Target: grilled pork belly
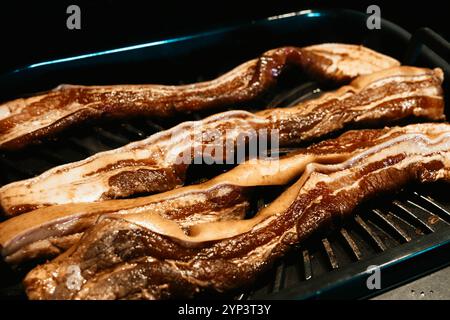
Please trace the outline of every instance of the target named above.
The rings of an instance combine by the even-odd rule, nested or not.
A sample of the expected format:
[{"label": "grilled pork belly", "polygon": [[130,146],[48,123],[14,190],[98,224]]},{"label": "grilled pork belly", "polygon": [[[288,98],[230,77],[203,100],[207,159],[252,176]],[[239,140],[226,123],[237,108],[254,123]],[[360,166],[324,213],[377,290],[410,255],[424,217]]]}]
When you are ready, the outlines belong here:
[{"label": "grilled pork belly", "polygon": [[[214,221],[240,219],[248,208],[247,195],[255,186],[284,185],[300,175],[308,163],[337,163],[362,150],[383,142],[388,129],[367,131],[350,131],[335,139],[329,139],[279,159],[260,159],[246,162],[225,173],[202,184],[180,188],[155,195],[133,199],[119,200],[110,200],[102,202],[70,204],[46,207],[14,217],[0,224],[0,245],[1,253],[5,261],[12,264],[17,264],[26,260],[54,256],[63,252],[78,241],[84,231],[94,224],[101,215],[110,214],[140,214],[148,212],[156,213],[162,217],[175,221],[179,226],[185,229],[196,224]],[[405,128],[402,132],[409,130]]]},{"label": "grilled pork belly", "polygon": [[400,65],[398,61],[361,46],[340,44],[322,44],[304,48],[284,47],[268,51],[259,58],[247,62],[218,78],[207,82],[178,86],[143,85],[89,86],[61,86],[47,93],[29,98],[16,100],[0,105],[0,149],[17,149],[42,138],[56,133],[68,127],[93,119],[104,117],[146,116],[157,117],[168,117],[177,114],[221,107],[240,102],[245,102],[255,98],[272,86],[286,66],[295,65],[319,80],[325,80],[341,83],[347,82],[360,75],[368,74]]},{"label": "grilled pork belly", "polygon": [[284,146],[319,137],[352,124],[385,123],[410,117],[419,117],[435,120],[444,118],[444,105],[442,89],[443,73],[439,68],[434,70],[410,67],[398,67],[358,78],[349,85],[310,101],[304,102],[293,107],[265,110],[254,114],[244,111],[230,111],[214,115],[203,120],[183,123],[171,129],[153,135],[141,141],[132,143],[117,149],[100,153],[81,161],[54,168],[34,178],[12,183],[0,188],[0,205],[6,215],[11,216],[49,205],[99,201],[124,197],[143,192],[152,193],[161,192],[178,187],[183,184],[186,171],[192,158],[180,162],[180,154],[196,154],[190,150],[200,150],[200,154],[212,146],[224,147],[231,144],[237,145],[239,137],[260,132],[264,129],[268,131],[279,130],[279,145]]},{"label": "grilled pork belly", "polygon": [[125,200],[111,200],[100,203],[88,203],[54,206],[30,212],[12,219],[0,224],[0,248],[4,261],[11,264],[16,264],[29,260],[40,258],[51,258],[65,251],[80,239],[84,231],[93,225],[101,215],[110,213],[123,214],[139,214],[145,212],[151,212],[164,218],[172,220],[181,228],[186,229],[196,223],[242,219],[249,208],[248,193],[247,188],[223,183],[204,184],[197,187],[188,187],[152,196]]},{"label": "grilled pork belly", "polygon": [[380,142],[350,155],[339,162],[330,164],[309,163],[300,179],[271,204],[251,219],[198,224],[192,226],[187,234],[173,222],[150,212],[141,214],[102,216],[96,225],[89,229],[78,243],[53,261],[37,267],[28,274],[24,282],[29,299],[126,299],[131,297],[145,299],[178,298],[191,297],[202,291],[222,292],[250,284],[278,258],[286,253],[292,245],[299,243],[321,227],[330,227],[339,220],[351,214],[360,203],[380,193],[396,191],[412,181],[425,182],[450,179],[450,124],[419,124],[390,130],[362,131],[375,136]]}]

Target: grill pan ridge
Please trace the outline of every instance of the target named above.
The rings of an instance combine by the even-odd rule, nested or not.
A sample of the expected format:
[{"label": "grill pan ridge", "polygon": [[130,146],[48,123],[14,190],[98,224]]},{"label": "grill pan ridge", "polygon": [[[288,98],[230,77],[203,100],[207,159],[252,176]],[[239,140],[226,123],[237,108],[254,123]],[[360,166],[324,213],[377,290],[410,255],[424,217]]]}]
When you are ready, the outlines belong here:
[{"label": "grill pan ridge", "polygon": [[[158,45],[127,50],[113,54],[96,54],[67,62],[54,61],[37,67],[30,66],[0,77],[0,83],[5,90],[0,95],[1,100],[33,91],[49,89],[62,81],[74,83],[92,84],[97,83],[150,82],[184,83],[204,80],[216,76],[230,67],[269,48],[284,45],[299,45],[323,42],[337,42],[362,43],[368,47],[391,55],[406,64],[442,68],[445,74],[444,90],[447,98],[449,91],[450,68],[445,57],[450,51],[450,45],[428,29],[421,29],[414,36],[390,22],[383,20],[381,30],[371,31],[365,29],[365,14],[348,10],[329,11],[325,10],[313,11],[309,10],[284,17],[274,17],[244,25],[232,27],[208,33],[167,41]],[[446,186],[440,182],[425,186],[412,185],[394,195],[384,195],[359,207],[354,217],[343,222],[338,229],[317,232],[312,238],[296,247],[267,273],[260,277],[254,286],[226,296],[241,300],[253,299],[358,298],[367,297],[450,264],[450,201],[446,195]],[[90,124],[70,130],[59,137],[22,151],[0,153],[0,185],[34,176],[52,167],[81,159],[101,151],[113,149],[171,127],[180,121],[200,119],[209,113],[201,113],[167,120],[134,119]],[[283,76],[279,84],[270,92],[246,106],[229,106],[233,109],[244,107],[249,110],[273,107],[286,107],[316,96],[329,89],[304,78],[293,70]],[[23,266],[14,270],[0,261],[0,298],[25,298],[20,281],[31,266]],[[217,175],[227,168],[215,166],[197,168],[191,165],[189,184]],[[373,265],[381,266],[383,290],[371,291],[366,287],[367,268]],[[253,200],[254,211],[268,201],[263,189]],[[188,66],[197,65],[197,70],[179,64],[184,60]],[[146,76],[142,69],[156,71]],[[211,59],[204,60],[206,48]],[[176,74],[176,78],[171,80],[167,73]],[[96,74],[95,78],[82,78],[87,75]],[[314,38],[305,34],[314,30]],[[247,46],[241,48],[238,44],[246,42]],[[142,70],[133,75],[130,70]],[[166,62],[166,70],[159,67]],[[115,77],[108,77],[116,69]],[[225,50],[234,46],[239,49]],[[46,80],[37,82],[41,78]]]}]

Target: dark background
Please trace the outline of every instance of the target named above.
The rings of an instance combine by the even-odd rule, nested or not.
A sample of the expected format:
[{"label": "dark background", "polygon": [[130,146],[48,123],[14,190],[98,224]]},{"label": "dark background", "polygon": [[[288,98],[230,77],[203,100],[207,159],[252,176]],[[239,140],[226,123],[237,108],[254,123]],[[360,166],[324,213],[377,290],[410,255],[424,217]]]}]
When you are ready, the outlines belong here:
[{"label": "dark background", "polygon": [[[73,0],[69,1],[61,0],[51,2],[37,1],[29,2],[21,1],[0,3],[0,34],[2,59],[0,63],[0,72],[13,69],[31,63],[57,57],[62,57],[99,50],[181,35],[279,14],[313,8],[348,8],[366,12],[367,5],[374,4],[380,5],[382,17],[392,21],[412,32],[427,25],[449,39],[449,11],[446,1],[429,0],[425,1],[314,1],[286,0],[249,2],[244,0],[238,1],[178,1],[167,0],[159,2],[153,0],[143,1],[129,0],[125,1],[97,0],[83,1]],[[66,25],[66,7],[71,4],[78,4],[81,8],[82,30],[67,30]]]}]

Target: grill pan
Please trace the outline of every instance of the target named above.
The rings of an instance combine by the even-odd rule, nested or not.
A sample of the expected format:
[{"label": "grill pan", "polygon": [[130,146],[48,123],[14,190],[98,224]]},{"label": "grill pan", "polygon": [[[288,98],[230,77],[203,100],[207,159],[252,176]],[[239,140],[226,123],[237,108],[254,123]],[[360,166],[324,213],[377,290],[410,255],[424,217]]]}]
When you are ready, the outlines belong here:
[{"label": "grill pan", "polygon": [[[450,44],[429,29],[422,29],[413,35],[393,23],[382,20],[381,30],[368,30],[365,24],[366,14],[349,10],[307,10],[195,35],[144,44],[34,64],[0,76],[0,100],[6,100],[50,89],[61,83],[100,84],[135,83],[155,83],[178,84],[195,82],[213,78],[242,62],[250,59],[269,49],[285,45],[303,46],[322,42],[340,42],[361,44],[399,59],[404,64],[428,67],[441,67],[445,72],[444,91],[448,99],[450,72],[449,62]],[[319,231],[312,238],[295,248],[268,272],[259,278],[253,287],[230,293],[226,297],[243,300],[260,299],[365,298],[450,264],[450,200],[447,195],[448,185],[439,182],[424,186],[412,185],[393,195],[382,195],[359,207],[353,218],[344,221],[340,229]],[[142,139],[156,132],[169,128],[182,121],[200,119],[212,112],[204,112],[171,119],[157,120],[151,119],[107,120],[101,123],[91,123],[67,131],[56,138],[18,152],[0,152],[0,185],[34,176],[54,166],[83,159],[98,152],[122,146],[129,142]],[[331,88],[324,87],[303,77],[298,71],[290,70],[282,76],[276,87],[262,97],[245,105],[232,105],[229,109],[244,108],[252,111],[270,107],[285,107],[313,97]],[[25,299],[21,279],[32,266],[26,265],[14,270],[0,261],[0,299]],[[188,183],[194,183],[218,174],[229,168],[222,166],[192,165],[188,173]],[[381,267],[382,289],[373,291],[366,287],[367,268],[373,264]],[[273,189],[261,187],[253,201],[254,212],[273,198]]]}]

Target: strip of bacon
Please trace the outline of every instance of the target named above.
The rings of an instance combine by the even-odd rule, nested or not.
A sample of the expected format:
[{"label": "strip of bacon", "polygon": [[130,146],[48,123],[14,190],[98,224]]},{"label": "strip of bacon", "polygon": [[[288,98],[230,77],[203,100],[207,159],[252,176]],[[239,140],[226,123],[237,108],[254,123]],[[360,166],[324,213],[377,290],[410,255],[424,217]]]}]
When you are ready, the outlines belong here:
[{"label": "strip of bacon", "polygon": [[111,200],[99,202],[61,205],[46,207],[14,217],[0,224],[0,243],[1,253],[5,261],[12,264],[17,264],[30,259],[56,256],[77,242],[84,231],[95,223],[100,215],[116,213],[126,215],[150,212],[156,213],[165,218],[172,220],[185,229],[193,225],[210,221],[235,220],[242,218],[248,208],[247,196],[255,186],[284,185],[300,175],[308,163],[336,163],[349,156],[382,141],[388,129],[367,131],[350,131],[337,138],[324,141],[280,159],[259,159],[246,162],[223,174],[201,184],[180,188],[151,196],[121,200]]},{"label": "strip of bacon", "polygon": [[180,163],[180,154],[190,154],[191,148],[203,151],[212,145],[223,147],[230,144],[237,144],[239,137],[243,135],[250,135],[263,129],[279,131],[280,145],[284,146],[319,137],[346,127],[351,124],[362,124],[385,123],[411,117],[416,117],[437,120],[444,118],[444,104],[442,88],[443,74],[439,68],[434,70],[410,67],[398,67],[358,78],[349,85],[310,101],[305,102],[293,107],[265,110],[254,114],[244,111],[230,111],[214,115],[203,120],[183,123],[171,129],[153,135],[148,138],[111,151],[99,153],[84,160],[54,168],[34,178],[9,184],[0,188],[0,206],[7,216],[11,216],[49,205],[99,201],[130,196],[139,193],[153,193],[166,191],[182,185],[191,158]]},{"label": "strip of bacon", "polygon": [[0,149],[19,149],[30,143],[51,135],[87,120],[105,117],[126,117],[135,116],[168,117],[177,114],[222,107],[236,103],[249,101],[257,97],[274,84],[280,74],[286,66],[293,64],[319,80],[327,80],[342,84],[360,75],[368,74],[399,65],[399,61],[360,46],[341,44],[322,44],[304,48],[286,47],[271,50],[265,53],[259,58],[247,62],[218,78],[207,82],[178,86],[146,85],[86,86],[61,86],[47,93],[29,98],[16,100],[0,105]]},{"label": "strip of bacon", "polygon": [[338,220],[349,216],[360,203],[381,193],[396,191],[412,181],[429,182],[450,179],[450,124],[418,124],[386,131],[379,138],[381,142],[350,156],[339,163],[327,164],[309,163],[300,179],[270,205],[248,220],[207,223],[194,225],[187,234],[173,222],[151,213],[128,215],[105,215],[84,236],[75,246],[51,262],[37,267],[28,274],[24,282],[29,299],[151,299],[192,297],[202,291],[222,292],[250,284],[293,246],[308,237],[316,230],[334,225]]},{"label": "strip of bacon", "polygon": [[101,215],[109,213],[124,214],[148,212],[156,213],[163,217],[173,221],[182,228],[186,229],[196,223],[242,219],[249,209],[248,190],[243,187],[218,183],[191,188],[179,189],[152,196],[125,200],[111,200],[99,203],[93,203],[73,204],[47,207],[18,216],[0,224],[1,253],[5,262],[12,264],[18,264],[29,260],[55,257],[69,248],[80,239],[84,231],[93,225]]}]

